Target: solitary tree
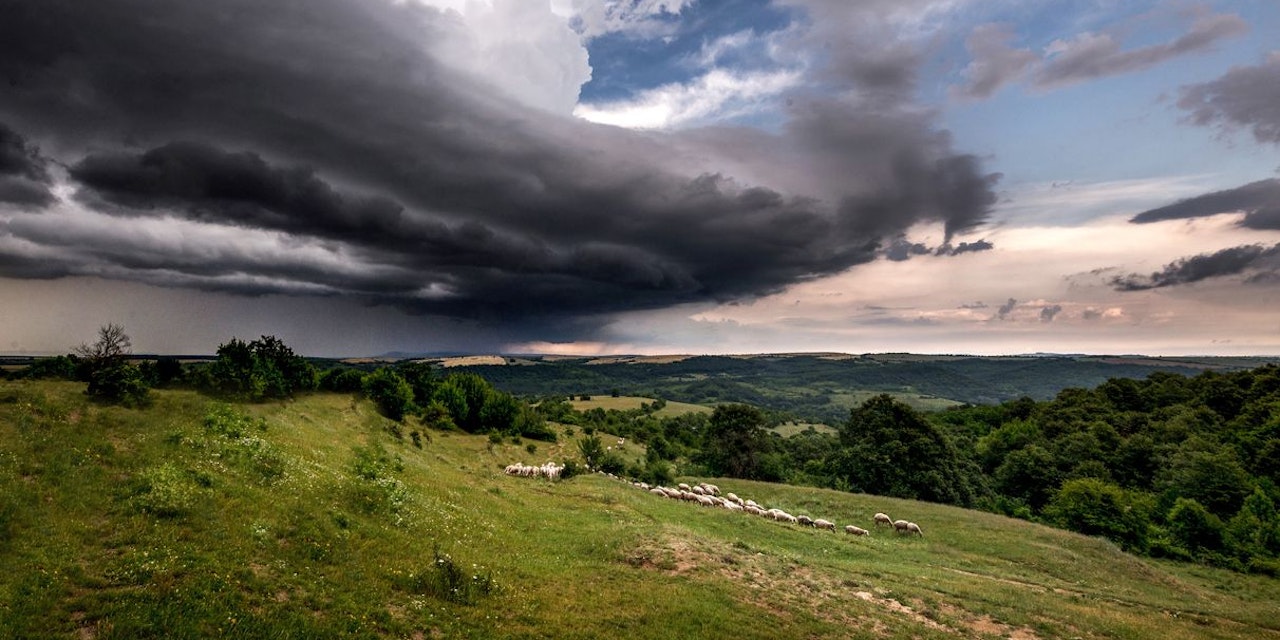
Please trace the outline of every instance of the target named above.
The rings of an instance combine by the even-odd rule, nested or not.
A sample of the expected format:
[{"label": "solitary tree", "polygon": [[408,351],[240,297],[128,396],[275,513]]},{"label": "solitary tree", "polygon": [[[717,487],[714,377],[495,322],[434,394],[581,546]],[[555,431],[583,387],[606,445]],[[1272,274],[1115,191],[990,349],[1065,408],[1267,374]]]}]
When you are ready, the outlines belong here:
[{"label": "solitary tree", "polygon": [[139,369],[126,362],[126,356],[130,353],[131,341],[121,325],[109,323],[100,327],[98,340],[92,344],[83,343],[75,349],[76,354],[81,357],[88,384],[86,391],[88,395],[103,400],[133,406],[146,404],[148,388]]},{"label": "solitary tree", "polygon": [[99,328],[98,340],[92,344],[82,343],[73,351],[92,367],[106,366],[121,363],[131,352],[131,341],[121,325],[109,323]]}]

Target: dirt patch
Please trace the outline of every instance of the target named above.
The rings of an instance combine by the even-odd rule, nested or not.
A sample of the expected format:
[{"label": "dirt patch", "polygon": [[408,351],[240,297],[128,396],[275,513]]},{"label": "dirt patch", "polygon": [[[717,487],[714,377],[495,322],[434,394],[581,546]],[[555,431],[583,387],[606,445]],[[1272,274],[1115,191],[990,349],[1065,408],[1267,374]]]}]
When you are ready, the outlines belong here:
[{"label": "dirt patch", "polygon": [[893,599],[878,596],[870,592],[864,591],[858,591],[852,595],[864,601],[875,604],[892,612],[907,616],[922,625],[935,630],[958,633],[956,630],[931,619],[917,612],[913,608]]}]

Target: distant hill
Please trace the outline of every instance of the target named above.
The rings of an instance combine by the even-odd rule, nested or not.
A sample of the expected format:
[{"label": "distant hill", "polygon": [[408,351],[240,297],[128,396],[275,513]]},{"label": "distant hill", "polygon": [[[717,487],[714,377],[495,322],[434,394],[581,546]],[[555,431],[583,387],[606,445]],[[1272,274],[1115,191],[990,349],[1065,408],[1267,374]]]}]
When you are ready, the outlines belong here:
[{"label": "distant hill", "polygon": [[770,354],[731,356],[616,356],[604,357],[526,356],[506,359],[526,366],[465,366],[508,392],[532,395],[607,394],[613,392],[699,404],[744,402],[794,413],[798,417],[819,422],[840,421],[869,392],[890,392],[921,409],[935,409],[958,403],[993,404],[1026,396],[1042,401],[1069,387],[1092,388],[1111,378],[1143,378],[1157,371],[1193,376],[1206,369],[1241,370],[1280,360],[1275,358],[1205,357],[1158,358],[1139,356],[1061,356],[1047,355],[995,357],[900,354],[855,355],[824,353],[820,354]]}]

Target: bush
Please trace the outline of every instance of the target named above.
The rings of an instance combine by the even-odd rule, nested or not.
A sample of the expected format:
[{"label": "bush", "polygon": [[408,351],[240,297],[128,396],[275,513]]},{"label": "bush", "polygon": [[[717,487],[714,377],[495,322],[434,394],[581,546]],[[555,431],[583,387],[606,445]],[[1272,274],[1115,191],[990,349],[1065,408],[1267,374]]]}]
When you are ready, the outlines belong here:
[{"label": "bush", "polygon": [[402,577],[396,576],[395,584],[399,589],[413,593],[427,595],[456,604],[470,605],[476,603],[480,598],[488,596],[496,592],[498,588],[490,573],[472,573],[465,570],[447,554],[441,554],[437,545],[433,552],[434,560],[430,568],[425,571],[412,573]]},{"label": "bush", "polygon": [[1169,533],[1175,543],[1198,556],[1207,551],[1219,551],[1222,547],[1224,528],[1222,521],[1194,499],[1179,497],[1169,512],[1167,519]]},{"label": "bush", "polygon": [[319,388],[326,391],[342,393],[354,393],[362,391],[364,376],[364,372],[353,368],[340,367],[326,370],[319,376]]},{"label": "bush", "polygon": [[574,460],[569,460],[565,462],[560,474],[560,480],[566,480],[582,473],[583,471],[579,464]]},{"label": "bush", "polygon": [[365,396],[375,403],[381,414],[395,421],[402,421],[405,415],[413,410],[413,395],[412,388],[405,379],[392,369],[383,367],[364,377],[362,388]]},{"label": "bush", "polygon": [[579,453],[585,465],[589,469],[596,469],[604,455],[604,448],[599,437],[593,435],[589,435],[578,441],[577,445]]},{"label": "bush", "polygon": [[93,398],[110,403],[116,403],[128,407],[143,407],[149,403],[149,389],[141,371],[136,367],[128,364],[120,363],[102,367],[92,371],[86,393]]},{"label": "bush", "polygon": [[390,456],[381,446],[375,444],[365,447],[358,447],[353,450],[355,455],[350,468],[352,474],[357,482],[352,486],[351,498],[357,508],[367,514],[389,513],[395,515],[399,515],[409,498],[409,492],[402,482],[393,475],[403,470],[403,464],[399,458]]},{"label": "bush", "polygon": [[1119,543],[1127,550],[1146,551],[1148,544],[1149,517],[1146,508],[1119,486],[1094,478],[1082,478],[1065,482],[1045,509],[1045,516],[1052,523],[1083,534],[1104,536]]}]

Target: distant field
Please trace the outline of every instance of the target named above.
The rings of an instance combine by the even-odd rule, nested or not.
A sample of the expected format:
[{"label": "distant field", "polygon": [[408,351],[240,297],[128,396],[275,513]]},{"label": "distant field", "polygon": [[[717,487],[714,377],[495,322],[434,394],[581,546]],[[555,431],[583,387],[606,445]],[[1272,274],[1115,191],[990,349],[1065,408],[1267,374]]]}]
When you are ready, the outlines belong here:
[{"label": "distant field", "polygon": [[[623,396],[615,397],[607,396],[592,396],[590,401],[572,400],[571,403],[575,410],[586,411],[595,408],[624,411],[640,408],[642,403],[653,403],[655,399],[635,396]],[[668,417],[690,413],[711,413],[714,409],[706,406],[686,403],[667,401],[665,407],[654,414],[659,417]]]},{"label": "distant field", "polygon": [[858,407],[867,400],[880,394],[886,393],[920,411],[937,411],[963,404],[957,401],[925,394],[905,392],[888,392],[864,390],[855,390],[835,393],[831,395],[831,404],[852,409]]},{"label": "distant field", "polygon": [[785,438],[794,436],[804,432],[811,428],[820,433],[837,433],[837,428],[823,424],[787,422],[769,430],[776,433]]},{"label": "distant field", "polygon": [[[311,394],[290,402],[219,406],[189,391],[157,391],[151,409],[129,410],[91,403],[78,383],[0,381],[0,638],[528,638],[729,639],[826,638],[1209,639],[1280,640],[1280,580],[1127,555],[1108,542],[991,514],[914,501],[730,479],[714,479],[721,489],[786,511],[872,528],[872,536],[857,538],[663,498],[595,473],[559,482],[503,475],[502,468],[513,461],[560,462],[575,455],[573,443],[490,442],[486,436],[430,431],[416,447],[408,435],[415,422],[395,430],[367,404],[346,394]],[[925,537],[901,537],[870,526],[876,511],[918,522]],[[235,433],[209,428],[214,410],[262,418]]]}]

